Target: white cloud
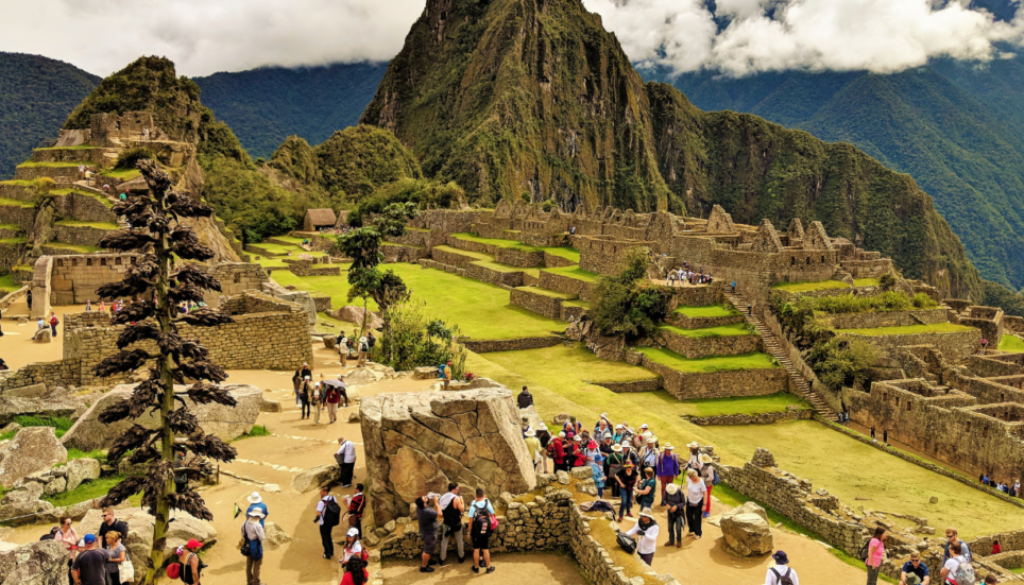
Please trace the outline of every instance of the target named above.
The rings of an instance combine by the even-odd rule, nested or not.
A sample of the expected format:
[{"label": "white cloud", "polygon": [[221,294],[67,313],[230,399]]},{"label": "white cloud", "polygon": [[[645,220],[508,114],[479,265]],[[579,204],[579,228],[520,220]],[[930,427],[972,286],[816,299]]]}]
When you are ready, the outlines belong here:
[{"label": "white cloud", "polygon": [[237,71],[265,65],[313,65],[339,61],[390,60],[401,48],[407,31],[423,11],[425,0],[0,0],[0,50],[38,54],[70,62],[97,75],[106,75],[121,68],[143,54],[168,56],[176,63],[179,73],[193,76],[222,71]]},{"label": "white cloud", "polygon": [[1000,57],[994,42],[1020,43],[1024,37],[1024,11],[1012,22],[997,21],[987,12],[969,9],[964,2],[939,3],[932,0],[718,0],[718,16],[731,19],[724,30],[719,31],[712,21],[713,16],[701,0],[583,0],[588,8],[602,15],[605,25],[616,33],[631,59],[639,62],[659,64],[681,73],[705,68],[738,76],[764,71],[793,69],[816,70],[868,70],[876,72],[894,72],[925,64],[929,58],[941,56],[982,61]]}]

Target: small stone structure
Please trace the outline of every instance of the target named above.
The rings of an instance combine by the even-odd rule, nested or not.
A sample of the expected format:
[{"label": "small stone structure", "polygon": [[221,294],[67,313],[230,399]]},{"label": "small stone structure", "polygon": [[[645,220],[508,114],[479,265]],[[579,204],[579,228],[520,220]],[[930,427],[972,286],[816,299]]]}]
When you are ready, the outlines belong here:
[{"label": "small stone structure", "polygon": [[325,228],[333,228],[336,224],[338,220],[333,210],[328,208],[326,209],[308,209],[303,220],[303,231],[310,232],[315,232]]},{"label": "small stone structure", "polygon": [[468,494],[478,487],[495,494],[502,492],[521,493],[534,488],[536,478],[519,426],[519,415],[510,390],[502,387],[451,392],[381,395],[364,398],[360,406],[361,429],[365,446],[372,508],[375,521],[382,525],[391,520],[408,514],[409,504],[428,492],[444,493],[450,480],[459,483]]}]

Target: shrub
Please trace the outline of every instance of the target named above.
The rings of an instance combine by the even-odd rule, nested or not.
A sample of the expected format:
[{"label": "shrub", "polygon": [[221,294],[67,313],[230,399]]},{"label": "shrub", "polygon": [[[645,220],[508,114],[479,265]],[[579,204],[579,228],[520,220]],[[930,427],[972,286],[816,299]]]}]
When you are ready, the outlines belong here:
[{"label": "shrub", "polygon": [[613,277],[601,277],[594,289],[589,315],[602,334],[609,335],[624,335],[628,344],[644,338],[656,338],[660,335],[658,327],[668,313],[671,295],[663,289],[646,284],[643,280],[646,274],[648,260],[646,252],[640,248],[633,248],[628,251],[619,273]]},{"label": "shrub", "polygon": [[134,147],[122,151],[119,155],[115,165],[116,169],[135,169],[137,161],[147,159],[156,161],[156,154],[150,149],[143,147]]},{"label": "shrub", "polygon": [[461,377],[464,371],[467,352],[457,341],[461,333],[457,325],[449,326],[445,321],[428,317],[424,305],[416,302],[406,300],[391,305],[387,312],[389,334],[382,337],[374,349],[374,361],[385,364],[398,370],[408,370],[422,366],[437,366],[451,360],[453,364],[453,380]]},{"label": "shrub", "polygon": [[822,383],[835,391],[844,386],[851,386],[856,380],[865,378],[866,370],[877,361],[879,354],[878,350],[869,342],[860,338],[836,337],[826,341],[820,341],[814,344],[807,357],[807,361],[818,376]]}]

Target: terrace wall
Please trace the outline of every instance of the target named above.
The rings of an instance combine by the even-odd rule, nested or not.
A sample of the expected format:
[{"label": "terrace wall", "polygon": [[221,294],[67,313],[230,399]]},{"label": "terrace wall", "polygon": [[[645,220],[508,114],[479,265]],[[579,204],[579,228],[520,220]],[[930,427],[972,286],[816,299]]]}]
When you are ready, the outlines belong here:
[{"label": "terrace wall", "polygon": [[547,272],[541,269],[540,274],[540,287],[566,294],[576,296],[583,300],[588,301],[592,299],[592,292],[597,283],[582,280],[563,275]]},{"label": "terrace wall", "polygon": [[678,313],[673,312],[667,316],[666,322],[672,325],[685,329],[698,329],[728,325],[745,321],[744,315],[737,315],[722,317],[691,317]]},{"label": "terrace wall", "polygon": [[[88,299],[98,303],[97,289],[103,285],[119,282],[124,276],[126,271],[138,261],[139,256],[135,254],[80,254],[76,255],[63,255],[53,257],[49,296],[50,303],[56,306],[79,304],[84,304]],[[33,290],[34,299],[39,298],[38,292]]]},{"label": "terrace wall", "polygon": [[561,319],[562,313],[562,303],[564,299],[529,290],[529,288],[524,287],[522,288],[513,288],[510,292],[510,303],[514,306],[520,307],[549,318],[554,319]]},{"label": "terrace wall", "polygon": [[513,351],[551,347],[563,343],[564,339],[562,337],[551,335],[553,336],[534,337],[494,340],[476,340],[465,338],[460,338],[459,342],[469,350],[475,353],[483,353],[507,351]]},{"label": "terrace wall", "polygon": [[804,420],[812,420],[814,413],[812,409],[750,414],[737,414],[714,416],[688,416],[684,417],[687,421],[700,426],[734,426],[757,425],[770,425],[781,421]]},{"label": "terrace wall", "polygon": [[431,258],[438,263],[447,265],[464,267],[480,259],[472,256],[461,254],[446,250],[439,249],[435,247],[431,251]]},{"label": "terrace wall", "polygon": [[840,329],[852,329],[886,327],[907,326],[923,324],[935,324],[948,322],[948,314],[945,308],[938,309],[903,311],[854,313],[830,315],[827,318],[833,328]]},{"label": "terrace wall", "polygon": [[545,253],[542,251],[525,251],[512,248],[495,247],[494,253],[495,261],[502,264],[519,267],[528,268],[541,266],[545,266]]},{"label": "terrace wall", "polygon": [[[662,384],[666,391],[681,400],[704,398],[716,398],[742,396],[759,396],[788,391],[788,376],[783,368],[739,370],[707,373],[684,373],[658,363],[639,353],[627,352],[627,361],[635,365],[639,365],[660,375],[664,379]],[[640,356],[639,360],[634,356]]]},{"label": "terrace wall", "polygon": [[729,336],[696,338],[687,336],[664,329],[661,330],[665,347],[676,353],[684,356],[689,359],[694,359],[713,356],[723,356],[738,355],[763,350],[763,343],[761,337],[757,334]]},{"label": "terrace wall", "polygon": [[981,331],[974,328],[963,331],[923,333],[894,335],[868,335],[858,336],[885,351],[892,352],[903,346],[916,345],[932,345],[948,358],[954,360],[966,359],[980,350]]}]

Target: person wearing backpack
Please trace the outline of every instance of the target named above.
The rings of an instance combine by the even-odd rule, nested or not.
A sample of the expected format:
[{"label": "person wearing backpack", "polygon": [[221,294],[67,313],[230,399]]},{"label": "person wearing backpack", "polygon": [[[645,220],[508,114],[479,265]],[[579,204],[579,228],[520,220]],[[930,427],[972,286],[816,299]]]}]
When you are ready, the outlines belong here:
[{"label": "person wearing backpack", "polygon": [[704,510],[702,514],[702,518],[707,518],[710,516],[711,504],[711,493],[713,488],[718,482],[718,478],[717,471],[712,463],[712,459],[706,454],[699,455],[699,461],[702,466],[700,473],[701,477],[704,481],[707,492],[705,499]]},{"label": "person wearing backpack", "polygon": [[481,556],[483,560],[483,564],[488,574],[494,572],[495,569],[491,563],[489,548],[489,538],[496,525],[493,508],[488,500],[484,498],[484,492],[479,487],[476,491],[476,499],[470,508],[470,535],[473,549],[474,565],[471,570],[475,573],[480,573]]},{"label": "person wearing backpack", "polygon": [[316,515],[315,520],[318,524],[324,551],[323,558],[328,559],[332,558],[334,553],[334,544],[332,538],[332,530],[340,521],[340,517],[341,509],[335,497],[329,493],[329,488],[325,487],[321,487],[320,492],[320,499],[316,507]]},{"label": "person wearing backpack", "polygon": [[919,552],[915,551],[910,554],[910,560],[903,565],[901,572],[900,585],[929,585],[930,581],[929,568],[921,561]]},{"label": "person wearing backpack", "polygon": [[951,546],[955,543],[959,543],[961,547],[963,556],[969,561],[973,561],[973,556],[966,542],[959,539],[958,532],[955,528],[950,527],[946,529],[945,534],[947,542],[944,548],[943,564],[951,557]]},{"label": "person wearing backpack", "polygon": [[419,571],[425,573],[434,572],[434,568],[429,566],[430,560],[437,543],[437,520],[442,515],[437,495],[431,493],[416,499],[417,516],[419,531],[423,544],[421,556],[422,564]]},{"label": "person wearing backpack", "polygon": [[251,507],[247,513],[247,520],[242,523],[241,531],[243,542],[241,550],[241,554],[246,557],[246,585],[261,585],[260,573],[263,557],[263,544],[265,537],[264,527],[260,523],[264,521],[265,515],[261,509]]},{"label": "person wearing backpack", "polygon": [[462,518],[465,511],[464,501],[459,493],[459,487],[457,483],[451,481],[448,485],[448,492],[441,496],[439,501],[442,517],[442,531],[439,566],[443,566],[446,562],[449,539],[454,539],[457,549],[459,564],[465,560]]},{"label": "person wearing backpack", "polygon": [[960,542],[956,542],[951,544],[949,548],[951,555],[945,562],[941,571],[941,580],[943,584],[962,585],[974,585],[976,581],[975,574],[970,560],[965,556],[963,548]]},{"label": "person wearing backpack", "polygon": [[112,531],[117,531],[124,540],[128,534],[128,524],[124,521],[116,519],[114,507],[105,507],[102,511],[102,522],[99,529],[98,535],[101,547],[106,550],[107,546],[105,537],[107,532]]},{"label": "person wearing backpack", "polygon": [[187,585],[201,585],[201,574],[206,565],[202,563],[198,556],[198,552],[204,544],[195,539],[190,539],[184,546],[177,549],[178,558],[178,562],[181,566],[180,573],[180,580]]},{"label": "person wearing backpack", "polygon": [[868,574],[867,585],[876,585],[878,578],[881,564],[885,554],[885,546],[884,542],[887,536],[887,532],[885,528],[881,526],[877,526],[871,539],[868,544],[865,562]]},{"label": "person wearing backpack", "polygon": [[357,367],[365,367],[367,359],[367,355],[369,351],[369,347],[368,340],[365,336],[361,336],[358,341],[358,346]]},{"label": "person wearing backpack", "polygon": [[671,444],[667,444],[664,448],[662,453],[658,458],[656,466],[657,475],[661,482],[661,506],[666,506],[666,489],[668,485],[673,484],[676,478],[680,473],[680,466],[678,458],[674,452],[674,448]]},{"label": "person wearing backpack", "polygon": [[789,561],[785,552],[780,550],[774,553],[771,557],[776,561],[776,566],[768,569],[765,581],[765,585],[800,585],[796,571],[788,566]]},{"label": "person wearing backpack", "polygon": [[78,552],[72,566],[73,581],[78,585],[106,585],[107,580],[106,573],[106,564],[109,557],[105,550],[96,549],[96,536],[92,534],[86,534],[83,540],[84,548]]}]

